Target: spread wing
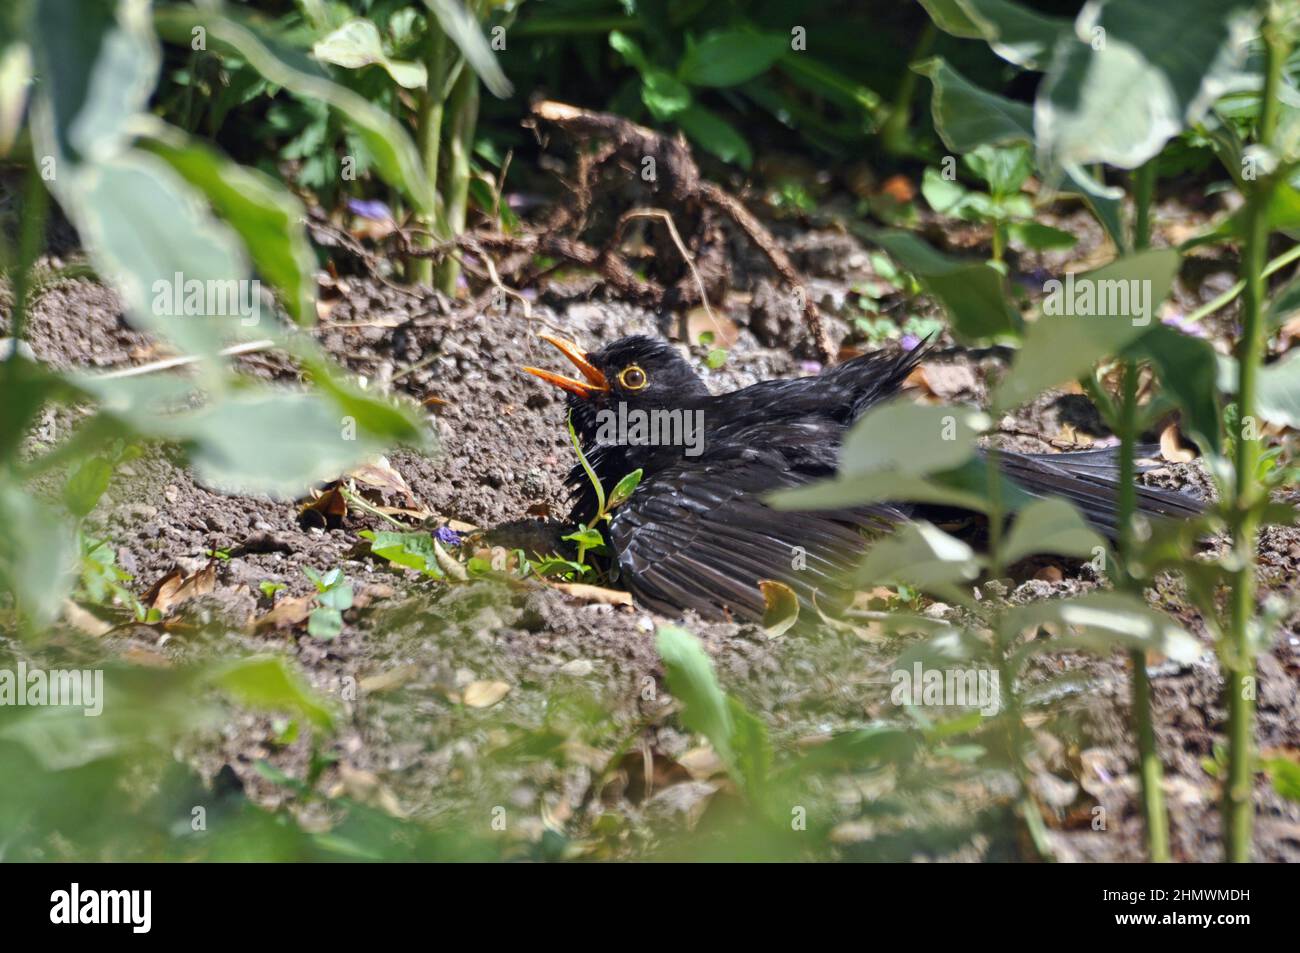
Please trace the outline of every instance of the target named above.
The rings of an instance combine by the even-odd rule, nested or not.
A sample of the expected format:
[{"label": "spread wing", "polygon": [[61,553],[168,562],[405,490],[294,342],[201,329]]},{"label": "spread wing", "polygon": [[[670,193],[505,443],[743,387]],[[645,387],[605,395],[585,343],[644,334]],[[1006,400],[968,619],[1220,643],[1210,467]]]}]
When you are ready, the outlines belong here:
[{"label": "spread wing", "polygon": [[658,473],[640,485],[630,501],[616,512],[608,533],[624,582],[644,606],[670,616],[691,608],[707,619],[761,620],[765,608],[759,580],[776,580],[792,588],[806,606],[815,603],[825,609],[849,596],[842,582],[864,551],[863,531],[880,530],[906,517],[892,506],[817,512],[776,511],[762,501],[771,490],[807,483],[815,476],[796,465],[778,449],[761,450],[740,445],[710,454],[703,462],[689,460]]}]

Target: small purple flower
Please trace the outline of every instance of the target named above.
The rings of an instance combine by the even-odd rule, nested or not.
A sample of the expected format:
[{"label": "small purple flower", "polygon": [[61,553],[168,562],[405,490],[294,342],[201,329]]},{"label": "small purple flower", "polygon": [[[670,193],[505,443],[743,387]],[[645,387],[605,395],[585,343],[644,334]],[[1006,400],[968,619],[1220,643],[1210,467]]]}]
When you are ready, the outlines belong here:
[{"label": "small purple flower", "polygon": [[801,373],[808,375],[818,375],[822,370],[822,364],[814,360],[805,360],[800,362],[799,366]]},{"label": "small purple flower", "polygon": [[912,350],[919,346],[920,342],[920,338],[916,335],[911,333],[906,333],[902,335],[900,343],[904,350]]},{"label": "small purple flower", "polygon": [[389,208],[383,201],[375,200],[349,199],[348,208],[354,215],[371,220],[384,222],[392,220],[393,216]]},{"label": "small purple flower", "polygon": [[445,526],[438,528],[434,534],[437,541],[443,545],[452,547],[459,546],[461,542],[461,535],[449,527]]}]

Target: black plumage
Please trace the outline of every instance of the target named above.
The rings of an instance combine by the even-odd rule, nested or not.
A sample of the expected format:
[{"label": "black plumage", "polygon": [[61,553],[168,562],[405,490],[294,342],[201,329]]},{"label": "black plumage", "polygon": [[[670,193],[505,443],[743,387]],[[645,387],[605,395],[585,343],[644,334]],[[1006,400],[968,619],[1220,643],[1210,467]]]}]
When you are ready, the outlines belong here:
[{"label": "black plumage", "polygon": [[[832,610],[852,596],[843,582],[863,555],[867,538],[911,517],[935,518],[936,508],[902,502],[822,511],[776,511],[764,501],[767,493],[832,477],[846,430],[870,407],[896,396],[923,354],[922,345],[902,354],[870,354],[830,367],[816,377],[768,381],[715,397],[672,344],[634,335],[588,355],[564,339],[547,337],[582,371],[583,380],[532,368],[526,370],[568,391],[574,429],[593,468],[607,491],[634,469],[644,471],[638,487],[603,529],[624,584],[645,607],[670,615],[692,608],[705,618],[759,619],[765,608],[759,580],[776,580],[792,588],[804,603]],[[1032,496],[1063,495],[1103,532],[1114,535],[1117,469],[1112,451],[1041,455],[1000,452],[1003,472]],[[655,445],[632,441],[610,428],[619,418],[645,420],[664,410],[676,413],[678,441]],[[1185,517],[1199,512],[1198,502],[1180,494],[1140,487],[1137,505],[1152,515]],[[596,494],[581,466],[575,466],[567,481],[573,495],[572,519],[588,523],[597,512]],[[700,425],[693,443],[687,425]]]}]

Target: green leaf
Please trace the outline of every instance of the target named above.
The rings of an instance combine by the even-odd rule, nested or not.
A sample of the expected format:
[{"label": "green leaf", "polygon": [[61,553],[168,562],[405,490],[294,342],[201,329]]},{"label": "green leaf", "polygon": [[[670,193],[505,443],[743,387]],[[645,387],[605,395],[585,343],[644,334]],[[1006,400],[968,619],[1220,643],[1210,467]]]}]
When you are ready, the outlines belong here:
[{"label": "green leaf", "polygon": [[0,157],[8,155],[13,148],[24,114],[32,78],[32,58],[29,46],[21,42],[12,42],[0,45]]},{"label": "green leaf", "polygon": [[877,471],[892,471],[906,475],[920,475],[953,469],[968,460],[973,453],[975,436],[992,425],[987,416],[971,408],[922,405],[906,400],[898,400],[873,407],[855,422],[846,436],[840,457],[840,474],[850,476]]},{"label": "green leaf", "polygon": [[313,610],[309,616],[307,630],[311,636],[323,641],[330,641],[336,638],[343,630],[343,620],[340,609],[323,606]]},{"label": "green leaf", "polygon": [[[774,492],[765,498],[774,508],[785,510],[812,510],[833,509],[870,503],[911,501],[947,505],[984,513],[989,511],[991,497],[986,463],[977,457],[950,471],[923,476],[912,475],[891,471],[875,471],[839,477],[802,487]],[[1003,512],[1009,512],[1029,502],[1033,498],[1008,480],[999,481]]]},{"label": "green leaf", "polygon": [[1007,227],[1012,239],[1033,250],[1061,250],[1073,247],[1077,242],[1077,237],[1071,233],[1036,222],[1012,222]]},{"label": "green leaf", "polygon": [[64,523],[56,512],[10,483],[0,484],[0,579],[0,589],[13,595],[18,609],[38,629],[54,619],[73,583],[72,567],[76,558],[76,549],[70,527]]},{"label": "green leaf", "polygon": [[317,59],[350,69],[356,69],[375,64],[382,66],[399,86],[409,89],[425,88],[427,82],[427,70],[423,63],[392,60],[384,52],[378,28],[369,19],[355,18],[346,22],[328,35],[314,44],[312,52]]},{"label": "green leaf", "polygon": [[248,250],[260,275],[281,291],[287,311],[299,323],[314,323],[316,260],[302,224],[306,216],[302,204],[277,181],[259,171],[236,164],[202,144],[188,139],[171,127],[161,127],[145,146],[166,160],[179,173],[208,198],[216,212],[236,230]]},{"label": "green leaf", "polygon": [[71,162],[115,155],[131,141],[131,121],[146,109],[159,73],[160,51],[150,23],[149,0],[124,0],[87,3],[82,0],[43,0],[35,5],[33,53],[41,98],[48,106],[55,145],[42,154],[57,157],[56,176],[63,176],[62,159]]},{"label": "green leaf", "polygon": [[1259,413],[1267,420],[1293,428],[1300,429],[1300,352],[1293,352],[1274,363],[1266,365],[1259,371],[1257,387],[1257,400]]},{"label": "green leaf", "polygon": [[607,509],[611,510],[626,501],[637,487],[643,475],[643,470],[638,468],[621,479],[615,487],[610,495]]},{"label": "green leaf", "polygon": [[963,38],[983,38],[1002,59],[1032,71],[1042,69],[1059,38],[1070,31],[1071,25],[1068,20],[1045,16],[1005,0],[919,0],[936,24],[944,32]]},{"label": "green leaf", "polygon": [[1058,651],[1066,647],[1076,647],[1103,654],[1119,648],[1142,651],[1157,651],[1175,661],[1189,664],[1203,655],[1204,647],[1167,616],[1151,608],[1141,599],[1128,594],[1098,591],[1076,598],[1039,602],[1013,608],[1003,617],[1001,628],[1007,637],[1046,624],[1068,627],[1070,633],[1051,640],[1035,639],[1021,650],[1022,654],[1044,651]]},{"label": "green leaf", "polygon": [[1028,144],[1017,143],[1000,146],[985,144],[966,154],[963,159],[968,168],[988,184],[991,192],[996,198],[1017,194],[1033,171],[1033,162]]},{"label": "green leaf", "polygon": [[934,127],[948,148],[957,153],[967,153],[984,144],[996,144],[1015,141],[1032,141],[1033,113],[1029,105],[1008,99],[980,88],[971,83],[939,57],[934,57],[911,66],[913,70],[930,79],[933,86],[931,110]]},{"label": "green leaf", "polygon": [[770,770],[772,755],[766,724],[737,701],[722,692],[709,659],[698,639],[689,632],[675,626],[659,626],[656,643],[663,664],[669,690],[683,703],[682,722],[689,730],[705,735],[734,778],[751,796],[761,794]]},{"label": "green leaf", "polygon": [[1275,791],[1282,796],[1293,801],[1300,801],[1300,764],[1282,756],[1263,760],[1262,767],[1271,779]]},{"label": "green leaf", "polygon": [[854,583],[860,587],[875,585],[910,585],[958,603],[970,602],[968,594],[959,588],[957,584],[969,584],[978,578],[983,563],[969,545],[923,520],[905,525],[889,537],[875,541],[854,576]]},{"label": "green leaf", "polygon": [[511,95],[513,88],[501,68],[493,51],[485,39],[478,23],[473,16],[459,0],[424,0],[425,4],[435,15],[441,28],[465,57],[466,61],[494,96],[504,98]]},{"label": "green leaf", "polygon": [[1182,427],[1208,452],[1218,455],[1221,451],[1222,412],[1216,387],[1207,383],[1216,380],[1218,372],[1218,356],[1209,341],[1181,333],[1161,324],[1139,337],[1128,349],[1128,353],[1150,361],[1158,374],[1164,392],[1172,398],[1182,410]]},{"label": "green leaf", "polygon": [[682,723],[690,730],[705,736],[730,769],[736,767],[736,754],[732,747],[732,739],[735,727],[731,709],[715,675],[711,661],[697,638],[686,630],[673,626],[659,626],[655,644],[663,662],[669,690],[683,703]]},{"label": "green leaf", "polygon": [[1064,499],[1050,498],[1029,503],[1017,513],[1003,548],[1003,563],[1010,564],[1028,555],[1046,553],[1081,558],[1091,558],[1098,547],[1105,548],[1105,542],[1082,518],[1074,507]]},{"label": "green leaf", "polygon": [[[1249,38],[1258,19],[1255,4],[1239,0],[1149,0],[1143,3],[1086,4],[1076,20],[1074,34],[1062,36],[1036,98],[1034,128],[1041,161],[1047,168],[1072,171],[1097,162],[1132,170],[1158,154],[1168,140],[1203,117],[1222,91],[1239,79]],[[1171,55],[1170,25],[1177,24],[1178,38],[1176,55]]]},{"label": "green leaf", "polygon": [[968,340],[994,338],[1015,335],[1019,330],[1021,319],[1004,292],[1002,275],[986,263],[953,258],[939,252],[911,233],[876,229],[854,228],[863,236],[881,246],[905,268],[915,274],[927,291],[941,302],[951,321],[955,333]]},{"label": "green leaf", "polygon": [[928,166],[922,176],[921,192],[926,201],[936,213],[957,216],[961,205],[969,195],[969,190],[955,180],[945,179],[940,171]]},{"label": "green leaf", "polygon": [[670,120],[676,117],[691,105],[692,99],[689,89],[668,72],[653,67],[643,74],[643,83],[641,91],[641,98],[654,117],[662,121]]},{"label": "green leaf", "polygon": [[375,555],[397,565],[413,569],[435,578],[442,578],[444,574],[438,564],[432,536],[429,532],[363,531],[359,535],[371,541],[370,551]]},{"label": "green leaf", "polygon": [[789,36],[777,34],[762,34],[745,31],[722,31],[708,34],[697,43],[689,45],[678,70],[678,77],[689,85],[712,87],[729,87],[741,84],[767,71],[789,48]]},{"label": "green leaf", "polygon": [[93,457],[80,463],[70,476],[63,490],[63,501],[74,517],[79,519],[91,512],[108,487],[114,468],[111,461],[102,457]]},{"label": "green leaf", "polygon": [[747,170],[752,164],[752,154],[747,142],[735,128],[720,117],[696,103],[692,103],[675,116],[675,120],[692,140],[702,148],[726,162],[733,162]]},{"label": "green leaf", "polygon": [[611,47],[623,57],[626,62],[642,74],[649,72],[652,68],[636,41],[620,31],[614,30],[609,35],[608,41]]},{"label": "green leaf", "polygon": [[[111,277],[133,321],[193,354],[212,355],[234,335],[251,327],[252,313],[234,321],[229,289],[235,289],[236,299],[249,273],[247,258],[234,232],[207,212],[194,190],[161,158],[135,149],[116,156],[62,172],[52,184],[62,206],[73,220],[99,274]],[[205,289],[221,289],[226,299],[223,316],[173,314],[177,274],[184,284]],[[204,384],[219,388],[216,378],[209,375]]]},{"label": "green leaf", "polygon": [[207,676],[210,682],[242,703],[253,707],[294,712],[303,716],[314,725],[324,730],[332,730],[334,717],[324,702],[320,700],[290,667],[286,660],[277,656],[262,655],[240,659],[217,667]]},{"label": "green leaf", "polygon": [[[1027,328],[1017,359],[994,393],[994,407],[1007,410],[1026,402],[1048,388],[1086,373],[1099,359],[1119,352],[1131,341],[1143,334],[1168,294],[1181,259],[1174,249],[1152,249],[1122,258],[1095,271],[1071,279],[1053,280],[1043,305],[1043,314]],[[1092,313],[1050,313],[1071,311]]]}]

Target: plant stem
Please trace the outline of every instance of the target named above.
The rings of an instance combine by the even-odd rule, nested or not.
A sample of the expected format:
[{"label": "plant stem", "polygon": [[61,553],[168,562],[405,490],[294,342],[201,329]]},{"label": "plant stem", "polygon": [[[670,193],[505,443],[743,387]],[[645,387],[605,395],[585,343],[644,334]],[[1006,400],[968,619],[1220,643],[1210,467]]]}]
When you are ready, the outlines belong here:
[{"label": "plant stem", "polygon": [[[449,236],[459,235],[465,227],[471,169],[471,157],[479,107],[479,80],[475,73],[466,66],[457,78],[448,101],[450,127],[448,133],[445,221]],[[449,256],[439,266],[437,287],[446,294],[454,296],[460,269],[459,261]]]},{"label": "plant stem", "polygon": [[[1247,198],[1241,280],[1245,283],[1241,336],[1236,347],[1240,375],[1238,401],[1241,431],[1236,442],[1235,477],[1231,505],[1232,550],[1236,567],[1231,594],[1228,642],[1221,654],[1227,677],[1225,688],[1228,713],[1228,767],[1223,799],[1225,854],[1229,862],[1246,862],[1250,858],[1253,812],[1255,662],[1250,626],[1255,612],[1255,571],[1258,516],[1256,505],[1262,491],[1257,473],[1260,454],[1259,434],[1254,431],[1258,376],[1265,349],[1264,302],[1266,291],[1264,272],[1269,230],[1269,208],[1276,182],[1272,173],[1256,181]],[[1276,21],[1264,23],[1265,71],[1258,141],[1266,150],[1272,146],[1278,121],[1278,93],[1287,47]]]},{"label": "plant stem", "polygon": [[1134,186],[1135,215],[1133,244],[1135,250],[1142,250],[1149,247],[1151,234],[1151,206],[1154,195],[1156,175],[1156,160],[1152,159],[1139,168],[1135,173]]},{"label": "plant stem", "polygon": [[909,67],[923,59],[929,54],[937,35],[933,21],[928,21],[910,57],[900,80],[894,103],[882,130],[881,138],[887,152],[897,155],[908,153],[908,133],[911,116],[911,106],[919,75]]},{"label": "plant stem", "polygon": [[34,265],[40,254],[44,238],[49,196],[41,179],[38,162],[34,158],[29,171],[22,207],[23,213],[16,260],[4,263],[12,268],[11,280],[13,304],[11,309],[10,336],[13,342],[9,360],[16,360],[18,356],[18,345],[24,334]]},{"label": "plant stem", "polygon": [[[1142,788],[1142,800],[1150,860],[1160,863],[1170,860],[1168,822],[1162,784],[1162,768],[1157,748],[1151,705],[1151,693],[1145,650],[1135,650],[1130,653],[1132,668],[1132,710],[1137,741],[1139,772]],[[1131,572],[1134,545],[1133,524],[1136,511],[1135,456],[1137,421],[1138,366],[1137,361],[1126,361],[1123,368],[1122,393],[1117,429],[1121,439],[1119,489],[1117,511],[1119,564],[1116,580],[1119,589],[1141,597],[1142,586]],[[1136,229],[1135,247],[1142,247],[1142,230]]]},{"label": "plant stem", "polygon": [[[448,41],[434,14],[430,11],[426,15],[425,62],[427,76],[425,88],[420,97],[417,116],[417,147],[420,153],[424,174],[436,201],[439,200],[438,175],[445,98],[444,77]],[[432,260],[427,258],[409,258],[405,268],[407,280],[416,284],[431,284],[433,276]],[[434,237],[439,231],[436,214],[418,216],[423,233],[413,236],[414,243],[419,247],[427,248],[433,245]]]}]

